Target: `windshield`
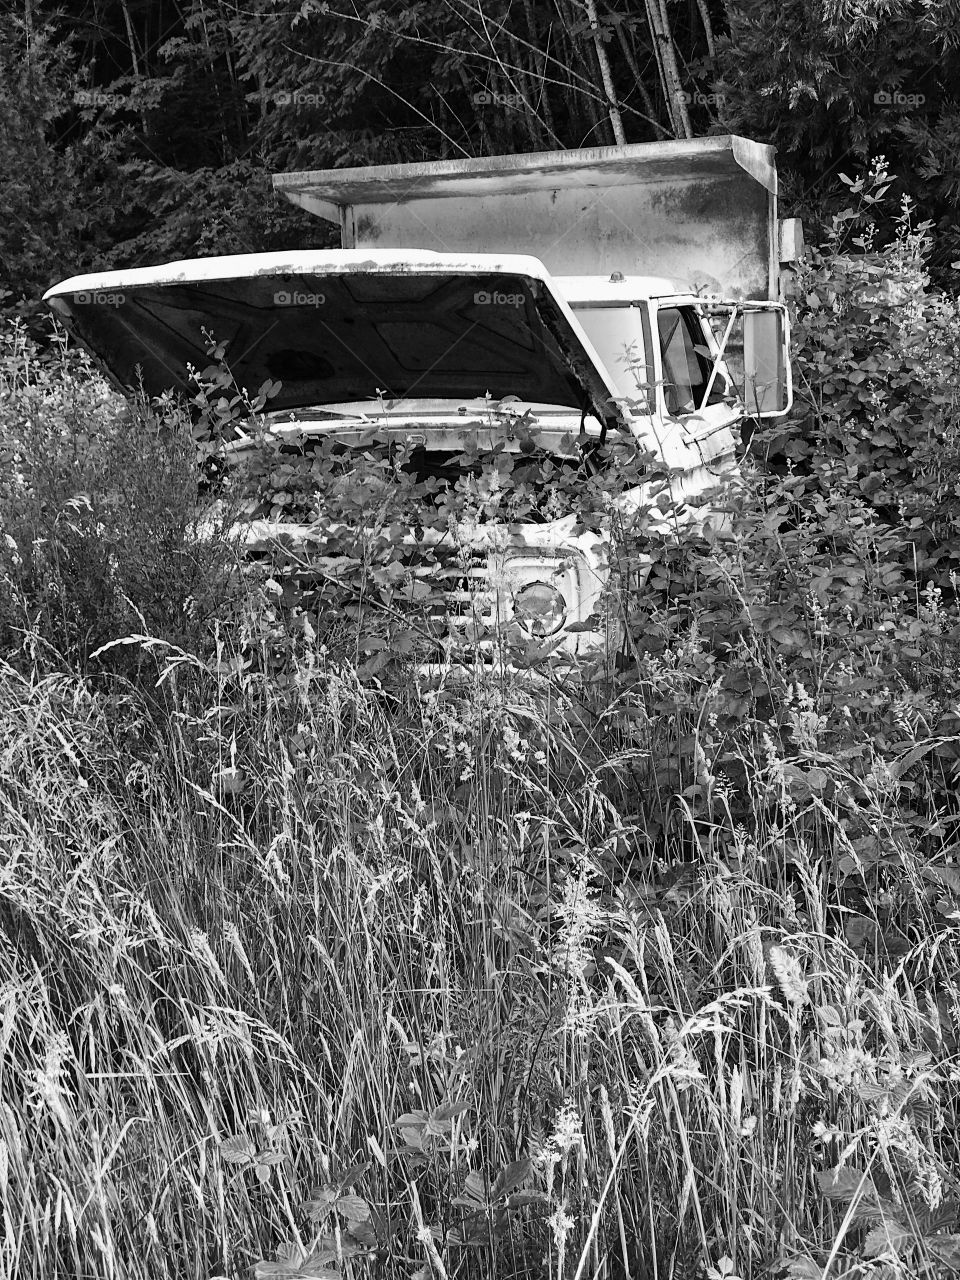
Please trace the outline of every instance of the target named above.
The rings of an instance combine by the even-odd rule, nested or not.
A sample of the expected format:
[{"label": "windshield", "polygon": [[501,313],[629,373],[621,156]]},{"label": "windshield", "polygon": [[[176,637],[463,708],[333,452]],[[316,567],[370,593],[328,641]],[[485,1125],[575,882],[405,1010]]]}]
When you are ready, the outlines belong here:
[{"label": "windshield", "polygon": [[648,391],[652,388],[654,380],[653,370],[648,366],[645,350],[641,309],[637,306],[609,305],[595,305],[573,307],[577,319],[601,358],[616,388],[618,395],[629,401],[641,412],[650,412],[648,405]]},{"label": "windshield", "polygon": [[[693,307],[666,307],[658,309],[657,316],[663,366],[664,392],[668,413],[678,415],[695,412],[704,407],[704,395],[714,363],[709,355],[702,321]],[[707,404],[721,403],[727,392],[727,379],[718,371]]]}]

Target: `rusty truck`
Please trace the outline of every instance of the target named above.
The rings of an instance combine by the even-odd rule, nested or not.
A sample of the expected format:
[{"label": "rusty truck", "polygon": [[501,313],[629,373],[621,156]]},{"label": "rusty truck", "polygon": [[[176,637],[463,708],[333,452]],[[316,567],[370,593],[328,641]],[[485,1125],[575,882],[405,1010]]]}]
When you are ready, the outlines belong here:
[{"label": "rusty truck", "polygon": [[[204,330],[226,341],[236,383],[252,390],[268,382],[274,392],[264,414],[267,431],[302,446],[333,437],[347,449],[372,437],[401,444],[408,469],[455,484],[468,444],[518,450],[532,420],[542,448],[562,458],[618,434],[637,441],[667,469],[673,528],[725,526],[725,497],[736,482],[738,430],[747,419],[787,414],[792,398],[788,319],[781,285],[802,244],[797,223],[778,219],[774,148],[738,136],[718,136],[681,141],[274,175],[276,192],[340,229],[341,248],[212,257],[74,277],[49,289],[44,300],[122,390],[190,392],[188,368],[206,365]],[[619,623],[601,605],[610,574],[610,532],[581,529],[570,514],[434,531],[431,607],[446,660],[491,655],[504,628],[547,644],[566,658],[608,647]],[[311,521],[250,519],[242,535],[253,552],[281,535],[310,545]],[[621,513],[651,509],[644,481],[619,498]],[[229,447],[238,458],[254,444],[242,433]]]}]

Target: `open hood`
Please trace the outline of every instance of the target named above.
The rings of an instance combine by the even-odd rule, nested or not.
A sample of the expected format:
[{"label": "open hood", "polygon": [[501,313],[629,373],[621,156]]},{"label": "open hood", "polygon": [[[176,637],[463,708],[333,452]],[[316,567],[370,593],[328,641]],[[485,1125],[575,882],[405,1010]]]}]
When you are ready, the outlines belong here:
[{"label": "open hood", "polygon": [[154,396],[168,389],[195,394],[186,365],[202,370],[210,363],[204,332],[227,345],[226,360],[239,386],[254,394],[264,382],[281,383],[268,405],[271,412],[354,402],[517,397],[524,402],[568,407],[608,422],[615,420],[614,389],[583,332],[538,259],[521,256],[445,254],[414,250],[373,252],[344,250],[238,255],[75,277],[50,289],[43,298],[82,345],[97,358],[118,386],[134,392],[140,375],[145,392]]}]

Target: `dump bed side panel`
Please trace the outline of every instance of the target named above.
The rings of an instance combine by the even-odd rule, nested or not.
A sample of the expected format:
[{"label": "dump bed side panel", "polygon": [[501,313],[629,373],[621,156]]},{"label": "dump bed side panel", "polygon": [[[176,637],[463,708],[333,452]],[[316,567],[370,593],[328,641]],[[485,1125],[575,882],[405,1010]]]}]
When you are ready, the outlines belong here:
[{"label": "dump bed side panel", "polygon": [[770,250],[768,192],[742,174],[656,184],[612,185],[603,189],[555,190],[535,197],[530,194],[421,198],[415,201],[347,207],[344,223],[345,248],[420,248],[445,251],[532,253],[554,274],[653,275],[672,278],[683,291],[709,290],[735,297],[764,297],[768,295]]},{"label": "dump bed side panel", "polygon": [[731,297],[777,297],[779,268],[776,231],[776,178],[772,148],[730,135],[674,142],[430,163],[275,175],[274,186],[296,204],[341,225],[344,248],[398,248],[532,254],[552,273],[565,275],[622,273],[671,277],[684,292],[704,289]]}]

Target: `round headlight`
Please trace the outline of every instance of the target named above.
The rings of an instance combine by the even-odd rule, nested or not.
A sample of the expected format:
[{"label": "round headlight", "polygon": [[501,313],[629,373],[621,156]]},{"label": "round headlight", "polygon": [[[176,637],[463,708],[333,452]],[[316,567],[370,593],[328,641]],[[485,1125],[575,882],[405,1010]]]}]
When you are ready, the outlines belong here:
[{"label": "round headlight", "polygon": [[516,620],[531,636],[544,637],[556,633],[563,625],[567,616],[567,607],[563,595],[548,583],[535,582],[529,584],[516,593],[513,600],[514,614]]}]

